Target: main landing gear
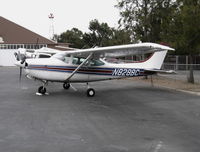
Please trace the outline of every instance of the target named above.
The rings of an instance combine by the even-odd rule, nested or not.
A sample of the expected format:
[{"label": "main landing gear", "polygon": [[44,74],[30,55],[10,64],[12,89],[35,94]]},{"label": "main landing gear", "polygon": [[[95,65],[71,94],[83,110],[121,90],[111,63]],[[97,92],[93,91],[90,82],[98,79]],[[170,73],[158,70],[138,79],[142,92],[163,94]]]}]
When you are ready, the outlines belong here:
[{"label": "main landing gear", "polygon": [[63,83],[63,88],[67,90],[68,89],[70,88],[70,83]]},{"label": "main landing gear", "polygon": [[87,91],[87,96],[89,97],[93,97],[95,94],[95,90],[92,88],[88,88]]},{"label": "main landing gear", "polygon": [[86,93],[88,97],[93,97],[95,94],[95,90],[89,86],[88,82],[87,84],[87,88],[88,88]]},{"label": "main landing gear", "polygon": [[[88,97],[93,97],[95,95],[95,91],[92,87],[91,89],[90,87],[87,82],[87,89],[86,93]],[[73,90],[77,91],[77,89],[73,87],[70,83],[66,82],[64,83],[63,84],[63,88],[67,90],[68,89],[71,87]]]},{"label": "main landing gear", "polygon": [[[40,95],[44,95],[48,93],[46,93],[47,89],[44,87],[49,83],[46,81],[42,81],[43,85],[38,88],[38,92],[36,94]],[[86,93],[88,97],[92,97],[95,96],[95,90],[89,86],[88,82],[87,85],[87,89]],[[78,91],[74,88],[72,87],[70,83],[65,82],[64,84],[63,82],[63,88],[67,90],[67,89],[71,88],[70,87],[76,91]]]}]

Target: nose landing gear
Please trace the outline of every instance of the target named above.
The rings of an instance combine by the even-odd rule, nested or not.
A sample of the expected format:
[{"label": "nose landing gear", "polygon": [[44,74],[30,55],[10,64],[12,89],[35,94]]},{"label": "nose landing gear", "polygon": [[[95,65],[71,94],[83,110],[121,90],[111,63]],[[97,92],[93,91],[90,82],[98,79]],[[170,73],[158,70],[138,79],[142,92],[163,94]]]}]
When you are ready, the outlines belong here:
[{"label": "nose landing gear", "polygon": [[43,85],[38,88],[38,92],[36,94],[40,95],[44,95],[48,93],[45,92],[48,90],[44,87],[47,85],[48,85],[48,81],[42,81]]},{"label": "nose landing gear", "polygon": [[46,92],[46,88],[42,86],[41,85],[38,89],[38,93],[43,94],[43,96]]}]

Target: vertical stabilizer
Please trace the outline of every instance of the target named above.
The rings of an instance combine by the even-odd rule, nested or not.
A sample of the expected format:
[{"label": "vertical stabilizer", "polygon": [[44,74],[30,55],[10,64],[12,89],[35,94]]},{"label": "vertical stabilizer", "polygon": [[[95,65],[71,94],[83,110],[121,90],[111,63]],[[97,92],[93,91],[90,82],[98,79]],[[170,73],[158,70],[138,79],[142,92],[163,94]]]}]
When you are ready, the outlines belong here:
[{"label": "vertical stabilizer", "polygon": [[167,53],[167,51],[162,51],[158,52],[155,52],[147,61],[143,62],[144,66],[144,68],[155,69],[160,69],[164,61],[165,57]]},{"label": "vertical stabilizer", "polygon": [[[167,53],[167,50],[163,51],[154,52],[148,59],[144,60],[146,61],[141,61],[133,63],[131,63],[121,64],[121,67],[137,68],[146,69],[160,69],[163,63]],[[118,66],[120,66],[119,64]]]}]

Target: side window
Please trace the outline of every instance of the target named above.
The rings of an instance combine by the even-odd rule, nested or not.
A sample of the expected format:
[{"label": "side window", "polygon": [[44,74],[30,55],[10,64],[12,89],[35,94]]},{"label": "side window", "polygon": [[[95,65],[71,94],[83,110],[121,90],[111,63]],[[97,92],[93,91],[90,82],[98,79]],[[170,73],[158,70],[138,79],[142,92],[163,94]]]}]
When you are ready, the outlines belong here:
[{"label": "side window", "polygon": [[99,60],[91,60],[90,63],[91,66],[100,66],[105,64],[101,61]]},{"label": "side window", "polygon": [[86,59],[84,58],[74,57],[72,63],[78,65],[79,65]]},{"label": "side window", "polygon": [[65,56],[63,61],[66,63],[69,63],[70,59],[69,57]]},{"label": "side window", "polygon": [[[103,62],[99,60],[92,60],[88,61],[90,66],[99,66],[104,65],[104,62]],[[79,65],[85,60],[85,58],[75,57],[74,57],[72,61],[72,64]],[[87,64],[87,63],[86,62],[86,64]]]},{"label": "side window", "polygon": [[80,58],[79,63],[80,64],[86,59],[84,58]]},{"label": "side window", "polygon": [[74,57],[72,63],[74,64],[78,64],[78,58]]}]

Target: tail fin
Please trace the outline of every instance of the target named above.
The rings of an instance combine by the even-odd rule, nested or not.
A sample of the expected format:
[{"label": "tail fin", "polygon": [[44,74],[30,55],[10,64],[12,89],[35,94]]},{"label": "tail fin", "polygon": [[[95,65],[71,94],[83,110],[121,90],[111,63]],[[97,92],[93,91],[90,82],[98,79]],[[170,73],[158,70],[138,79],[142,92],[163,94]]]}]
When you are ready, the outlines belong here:
[{"label": "tail fin", "polygon": [[153,69],[161,69],[161,67],[164,61],[165,57],[167,53],[167,51],[162,51],[158,52],[155,52],[147,61],[143,62],[144,66],[143,64],[144,68]]},{"label": "tail fin", "polygon": [[137,62],[133,63],[122,64],[123,68],[125,66],[130,68],[134,68],[149,69],[160,69],[162,65],[164,60],[167,53],[167,50],[165,51],[154,52],[149,58],[144,61]]}]

